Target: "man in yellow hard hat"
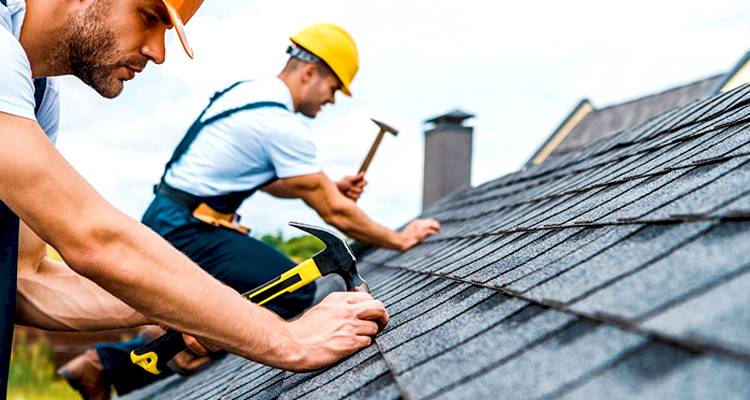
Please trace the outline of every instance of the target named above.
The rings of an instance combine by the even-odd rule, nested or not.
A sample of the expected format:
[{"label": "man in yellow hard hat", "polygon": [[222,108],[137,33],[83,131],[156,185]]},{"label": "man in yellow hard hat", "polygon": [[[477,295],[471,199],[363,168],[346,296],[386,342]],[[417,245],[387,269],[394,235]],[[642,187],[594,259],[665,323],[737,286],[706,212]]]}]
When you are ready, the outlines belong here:
[{"label": "man in yellow hard hat", "polygon": [[[379,225],[358,208],[356,202],[365,184],[363,176],[347,177],[337,182],[331,181],[317,163],[315,145],[307,122],[295,114],[315,117],[324,105],[334,103],[337,90],[351,96],[350,86],[358,70],[358,53],[354,40],[342,27],[332,24],[315,24],[290,37],[289,58],[280,75],[267,79],[238,82],[216,93],[189,129],[167,163],[155,196],[142,221],[191,258],[207,271],[241,293],[272,279],[295,265],[292,261],[269,246],[247,235],[247,230],[238,224],[236,210],[244,200],[260,189],[278,197],[302,199],[326,221],[358,241],[402,251],[408,249],[440,229],[438,222],[431,219],[411,221],[400,233]],[[143,344],[140,339],[131,342],[97,345],[97,352],[86,355],[70,364],[81,369],[98,361],[105,366],[104,376],[122,394],[155,378],[130,365],[129,351]],[[291,318],[312,304],[316,285],[310,285],[274,300],[267,306],[284,318]]]},{"label": "man in yellow hard hat", "polygon": [[[342,293],[326,298],[327,306],[314,308],[292,323],[239,297],[236,292],[206,273],[151,230],[112,207],[65,161],[52,144],[57,134],[59,108],[58,87],[50,77],[73,74],[103,96],[113,98],[121,92],[124,84],[151,61],[158,64],[164,61],[164,34],[173,25],[190,55],[183,27],[201,4],[202,0],[86,0],[76,1],[0,0],[0,117],[0,335],[0,398],[5,396],[12,335],[14,322],[54,330],[94,330],[158,323],[195,336],[203,342],[273,366],[296,370],[309,370],[328,365],[370,343],[372,336],[388,319],[381,303],[362,293]],[[53,262],[44,256],[40,239],[57,248],[68,265]],[[23,222],[19,262],[19,219]],[[365,314],[370,318],[351,317]],[[340,329],[348,325],[356,329]]]},{"label": "man in yellow hard hat", "polygon": [[[290,38],[289,58],[280,75],[266,79],[238,82],[216,93],[191,126],[167,162],[154,199],[141,220],[173,244],[210,273],[239,291],[243,292],[270,280],[294,266],[293,262],[269,246],[247,235],[248,229],[240,225],[236,211],[244,200],[260,189],[278,197],[302,199],[327,222],[358,241],[374,245],[404,251],[440,229],[436,220],[414,220],[400,233],[375,223],[355,204],[365,185],[364,176],[346,177],[337,182],[331,181],[317,163],[315,146],[309,126],[297,113],[313,119],[325,104],[334,104],[337,90],[351,96],[350,86],[359,67],[357,46],[347,31],[335,24],[323,23],[309,26]],[[315,283],[268,304],[270,308],[287,319],[312,304]]]}]

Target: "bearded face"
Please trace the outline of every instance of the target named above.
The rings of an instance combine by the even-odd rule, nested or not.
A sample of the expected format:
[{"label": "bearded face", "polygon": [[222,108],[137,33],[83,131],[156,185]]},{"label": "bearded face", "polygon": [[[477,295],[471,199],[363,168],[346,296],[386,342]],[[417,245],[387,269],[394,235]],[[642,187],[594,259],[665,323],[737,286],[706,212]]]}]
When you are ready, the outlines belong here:
[{"label": "bearded face", "polygon": [[90,5],[71,18],[69,22],[61,33],[64,38],[64,46],[59,47],[61,54],[56,54],[56,58],[66,60],[72,73],[105,98],[114,98],[122,92],[125,81],[133,78],[135,74],[144,68],[149,59],[140,53],[138,48],[134,48],[129,52],[118,49],[118,37],[122,38],[126,33],[118,35],[111,29],[109,23],[115,11],[111,7],[112,0],[93,0]]},{"label": "bearded face", "polygon": [[314,118],[318,113],[321,109],[321,103],[315,99],[305,98],[301,98],[298,108],[298,111],[307,117]]}]

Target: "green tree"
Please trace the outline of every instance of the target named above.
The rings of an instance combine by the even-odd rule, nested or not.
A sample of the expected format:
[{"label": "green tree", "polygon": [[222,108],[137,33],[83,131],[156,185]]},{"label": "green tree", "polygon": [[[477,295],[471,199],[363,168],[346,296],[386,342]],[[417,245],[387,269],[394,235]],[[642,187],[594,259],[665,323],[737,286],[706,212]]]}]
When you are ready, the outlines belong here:
[{"label": "green tree", "polygon": [[280,231],[275,234],[265,234],[261,236],[260,240],[274,247],[287,256],[296,262],[300,262],[312,256],[324,248],[324,244],[318,239],[311,235],[298,236],[287,239],[284,238]]}]

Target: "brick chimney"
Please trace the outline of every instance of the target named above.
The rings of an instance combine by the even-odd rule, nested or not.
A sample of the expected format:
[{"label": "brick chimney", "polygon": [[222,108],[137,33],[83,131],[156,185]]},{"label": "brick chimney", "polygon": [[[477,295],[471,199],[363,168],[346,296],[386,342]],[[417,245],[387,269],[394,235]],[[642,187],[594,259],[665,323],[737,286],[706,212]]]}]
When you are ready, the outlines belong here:
[{"label": "brick chimney", "polygon": [[428,125],[425,134],[425,146],[423,192],[422,208],[426,209],[446,195],[458,189],[469,187],[471,174],[473,127],[463,126],[464,121],[475,116],[457,109],[446,114],[435,117],[425,121]]}]

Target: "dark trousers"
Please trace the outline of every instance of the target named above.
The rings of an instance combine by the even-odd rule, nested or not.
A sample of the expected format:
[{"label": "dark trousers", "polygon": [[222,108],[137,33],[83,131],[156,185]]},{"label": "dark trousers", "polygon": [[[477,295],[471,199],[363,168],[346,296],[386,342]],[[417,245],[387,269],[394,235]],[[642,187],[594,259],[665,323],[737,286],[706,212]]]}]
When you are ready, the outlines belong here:
[{"label": "dark trousers", "polygon": [[5,398],[9,376],[9,366],[11,354],[14,326],[16,291],[18,243],[19,220],[4,203],[0,202],[0,398]]},{"label": "dark trousers", "polygon": [[[217,228],[194,219],[189,212],[167,198],[158,195],[144,216],[144,222],[213,276],[241,293],[252,289],[277,277],[282,273],[294,267],[295,263],[272,247],[253,238],[224,228]],[[148,373],[131,363],[129,356],[130,351],[142,345],[144,340],[138,338],[130,341],[114,344],[100,344],[95,347],[105,369],[105,377],[121,395],[169,375],[165,372],[157,376]],[[263,306],[288,319],[297,315],[312,304],[316,285],[312,283],[290,294],[283,295]]]}]

